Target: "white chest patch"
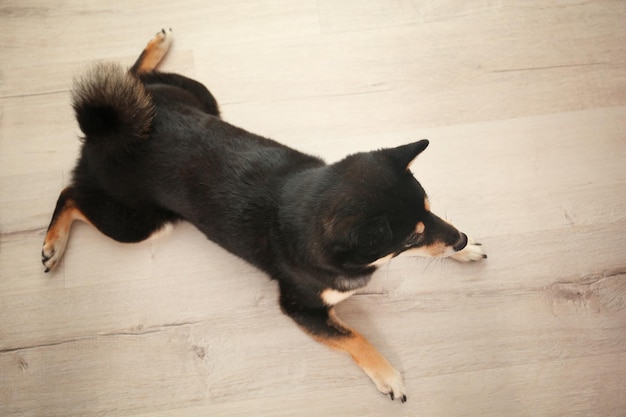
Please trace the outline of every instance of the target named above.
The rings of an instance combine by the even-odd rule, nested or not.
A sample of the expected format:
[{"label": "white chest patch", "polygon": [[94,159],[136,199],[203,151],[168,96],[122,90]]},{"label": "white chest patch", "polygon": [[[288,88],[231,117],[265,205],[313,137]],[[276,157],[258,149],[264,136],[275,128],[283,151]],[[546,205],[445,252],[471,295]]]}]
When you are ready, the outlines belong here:
[{"label": "white chest patch", "polygon": [[357,291],[355,290],[347,291],[343,292],[332,289],[326,289],[321,293],[321,297],[325,304],[330,305],[328,306],[333,306],[346,299],[352,295]]}]

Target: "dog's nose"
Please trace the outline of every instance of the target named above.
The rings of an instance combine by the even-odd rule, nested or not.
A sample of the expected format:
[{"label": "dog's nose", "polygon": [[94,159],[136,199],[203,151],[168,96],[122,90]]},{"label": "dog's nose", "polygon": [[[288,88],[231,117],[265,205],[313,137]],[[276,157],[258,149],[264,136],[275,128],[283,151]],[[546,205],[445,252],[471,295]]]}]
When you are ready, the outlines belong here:
[{"label": "dog's nose", "polygon": [[456,244],[453,247],[454,251],[458,252],[466,247],[468,243],[468,238],[466,234],[462,233],[460,233],[460,237]]}]

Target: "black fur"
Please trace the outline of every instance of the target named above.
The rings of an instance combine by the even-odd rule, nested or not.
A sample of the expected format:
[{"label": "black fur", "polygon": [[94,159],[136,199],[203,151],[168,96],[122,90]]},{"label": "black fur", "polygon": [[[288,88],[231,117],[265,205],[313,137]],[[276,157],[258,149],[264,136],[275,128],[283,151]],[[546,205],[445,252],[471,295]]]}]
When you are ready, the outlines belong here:
[{"label": "black fur", "polygon": [[[74,94],[74,109],[85,139],[69,192],[87,218],[102,232],[119,241],[132,242],[143,240],[166,223],[181,219],[191,222],[210,239],[261,269],[280,283],[282,310],[310,333],[330,337],[339,337],[350,331],[328,323],[328,307],[319,295],[327,288],[346,292],[366,285],[375,267],[370,264],[382,257],[443,239],[448,246],[460,241],[460,232],[426,211],[424,190],[408,170],[408,165],[429,143],[425,140],[395,148],[351,155],[336,164],[326,165],[322,160],[233,126],[220,119],[217,102],[203,85],[180,75],[160,73],[134,74],[114,65],[100,65],[77,84]],[[415,234],[417,222],[423,222],[432,233]]]}]

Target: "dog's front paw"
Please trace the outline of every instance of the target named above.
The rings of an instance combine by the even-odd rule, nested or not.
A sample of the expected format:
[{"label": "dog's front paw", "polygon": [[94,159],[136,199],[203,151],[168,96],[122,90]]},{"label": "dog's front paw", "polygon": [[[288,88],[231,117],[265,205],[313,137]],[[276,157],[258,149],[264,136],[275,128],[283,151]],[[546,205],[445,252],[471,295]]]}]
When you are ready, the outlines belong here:
[{"label": "dog's front paw", "polygon": [[403,381],[401,374],[395,368],[389,367],[385,373],[385,375],[370,375],[380,392],[390,396],[391,400],[399,399],[403,403],[407,401],[407,398]]},{"label": "dog's front paw", "polygon": [[468,242],[466,246],[461,250],[452,255],[451,258],[459,262],[470,262],[488,258],[484,252],[481,244],[476,242],[470,237],[468,237]]}]

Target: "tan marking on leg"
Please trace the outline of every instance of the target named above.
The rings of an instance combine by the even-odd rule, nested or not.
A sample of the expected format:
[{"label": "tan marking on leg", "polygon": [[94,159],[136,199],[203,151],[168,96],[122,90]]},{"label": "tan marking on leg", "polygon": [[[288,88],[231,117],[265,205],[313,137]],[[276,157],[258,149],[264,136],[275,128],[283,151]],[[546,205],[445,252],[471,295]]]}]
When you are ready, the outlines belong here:
[{"label": "tan marking on leg", "polygon": [[76,219],[90,224],[92,224],[76,206],[73,200],[69,199],[65,203],[62,210],[54,220],[48,229],[44,242],[42,250],[42,261],[46,268],[46,272],[56,267],[62,257],[66,247],[69,237],[71,226]]},{"label": "tan marking on leg", "polygon": [[167,30],[163,29],[157,33],[153,39],[151,39],[142,53],[139,59],[139,64],[137,68],[137,73],[143,73],[153,71],[161,61],[167,52],[173,38],[171,29]]},{"label": "tan marking on leg", "polygon": [[345,329],[351,333],[351,335],[333,338],[329,337],[313,336],[315,340],[332,348],[338,350],[348,353],[352,358],[372,380],[380,391],[386,395],[390,395],[392,399],[399,398],[404,403],[406,399],[404,386],[401,374],[394,368],[389,363],[383,355],[363,336],[343,323],[337,318],[333,308],[329,312],[329,324],[335,327],[338,326]]}]

